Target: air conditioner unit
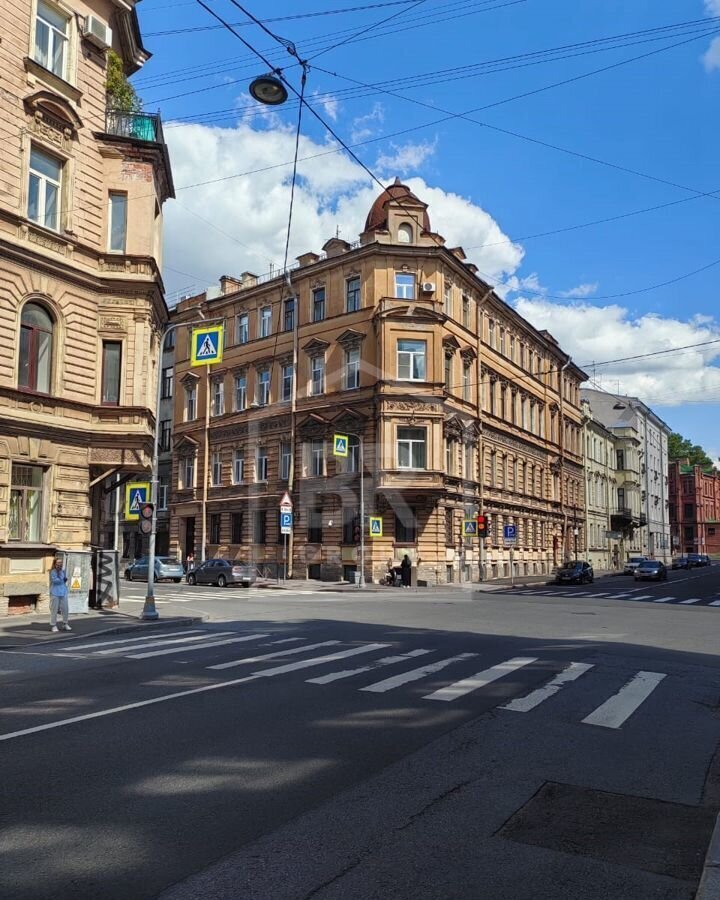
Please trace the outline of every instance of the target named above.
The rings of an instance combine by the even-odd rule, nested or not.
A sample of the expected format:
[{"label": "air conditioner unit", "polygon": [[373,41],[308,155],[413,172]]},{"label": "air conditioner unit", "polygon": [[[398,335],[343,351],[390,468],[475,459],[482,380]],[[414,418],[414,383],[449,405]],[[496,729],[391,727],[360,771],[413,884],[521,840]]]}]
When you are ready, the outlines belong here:
[{"label": "air conditioner unit", "polygon": [[422,291],[426,293],[430,293],[435,292],[436,288],[435,283],[431,282],[422,282]]},{"label": "air conditioner unit", "polygon": [[112,31],[109,26],[93,15],[86,16],[83,31],[83,36],[89,41],[102,49],[109,48],[112,43]]}]

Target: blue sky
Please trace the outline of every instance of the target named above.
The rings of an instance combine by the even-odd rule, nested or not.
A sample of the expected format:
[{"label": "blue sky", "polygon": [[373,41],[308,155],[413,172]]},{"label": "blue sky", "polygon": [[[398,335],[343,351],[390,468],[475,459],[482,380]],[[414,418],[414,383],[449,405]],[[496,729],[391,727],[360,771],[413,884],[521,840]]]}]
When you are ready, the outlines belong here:
[{"label": "blue sky", "polygon": [[[720,92],[720,28],[720,0],[518,0],[430,0],[414,5],[375,0],[377,7],[335,14],[331,10],[372,5],[368,0],[279,0],[271,5],[252,2],[248,6],[258,17],[297,17],[267,24],[307,57],[395,13],[393,20],[311,60],[307,97],[344,141],[371,139],[410,128],[417,130],[356,149],[359,156],[384,182],[398,174],[429,202],[432,224],[450,240],[469,248],[467,255],[505,287],[506,295],[532,322],[551,329],[579,363],[601,361],[720,338],[718,315],[719,265],[659,289],[617,297],[674,279],[719,260],[720,193],[616,221],[540,237],[535,235],[680,200],[720,188],[717,111]],[[178,203],[166,206],[166,282],[170,293],[200,288],[247,269],[260,272],[281,264],[290,170],[286,165],[261,175],[234,177],[243,172],[290,161],[297,108],[292,104],[272,114],[253,106],[246,83],[265,68],[229,33],[196,3],[145,0],[138,6],[145,43],[155,56],[133,80],[148,109],[162,111],[178,189]],[[594,369],[604,388],[639,393],[672,426],[720,457],[720,342],[704,350]],[[378,189],[351,159],[332,155],[302,165],[292,250],[318,249],[337,227],[351,241],[361,229],[367,207]],[[473,114],[492,129],[457,118],[419,129],[449,112],[472,110],[652,52],[645,58]],[[290,56],[254,25],[237,28],[299,87],[299,71]],[[304,113],[301,156],[326,151],[329,138],[320,123]],[[374,87],[353,98],[341,92],[354,85],[347,78],[375,84],[415,100],[400,99]],[[234,24],[246,18],[229,0],[212,0],[211,7]],[[597,44],[597,40],[700,20],[704,23]],[[540,57],[526,55],[583,42],[596,42]],[[391,82],[432,72],[416,87]],[[643,173],[633,174],[556,148]],[[192,189],[185,186],[216,178],[228,180]]]}]

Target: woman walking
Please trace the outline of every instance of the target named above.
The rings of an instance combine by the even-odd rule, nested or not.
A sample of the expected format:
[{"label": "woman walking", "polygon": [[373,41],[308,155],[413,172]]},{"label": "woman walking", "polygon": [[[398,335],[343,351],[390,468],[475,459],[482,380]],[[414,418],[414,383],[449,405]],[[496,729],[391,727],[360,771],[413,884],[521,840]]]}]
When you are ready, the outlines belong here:
[{"label": "woman walking", "polygon": [[72,630],[68,622],[68,599],[67,576],[63,567],[63,563],[60,558],[56,558],[50,573],[50,623],[52,632],[58,632],[57,617],[60,612],[63,630],[68,631]]}]

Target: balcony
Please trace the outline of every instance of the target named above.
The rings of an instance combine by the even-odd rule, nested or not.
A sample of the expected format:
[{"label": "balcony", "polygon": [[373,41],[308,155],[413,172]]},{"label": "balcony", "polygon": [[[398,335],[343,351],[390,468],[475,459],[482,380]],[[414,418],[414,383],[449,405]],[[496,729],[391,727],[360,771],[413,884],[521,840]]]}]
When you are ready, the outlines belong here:
[{"label": "balcony", "polygon": [[632,526],[641,527],[647,524],[647,518],[643,513],[635,514],[631,508],[625,507],[619,507],[611,511],[611,528],[614,530],[621,530]]},{"label": "balcony", "polygon": [[110,135],[146,142],[165,144],[160,115],[142,112],[138,113],[109,109],[106,112],[106,123],[105,132]]}]

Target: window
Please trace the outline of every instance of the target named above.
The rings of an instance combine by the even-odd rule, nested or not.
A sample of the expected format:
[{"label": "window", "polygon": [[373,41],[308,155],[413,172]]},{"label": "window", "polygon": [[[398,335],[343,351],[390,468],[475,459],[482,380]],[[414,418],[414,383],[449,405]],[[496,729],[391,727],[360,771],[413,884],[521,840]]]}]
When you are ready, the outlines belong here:
[{"label": "window", "polygon": [[347,280],[346,285],[346,312],[352,312],[357,311],[360,307],[360,277],[354,277]]},{"label": "window", "polygon": [[491,318],[488,322],[488,342],[490,347],[493,348],[495,347],[495,322]]},{"label": "window", "polygon": [[266,534],[267,516],[266,511],[262,510],[254,511],[253,528],[253,542],[257,544],[266,544]]},{"label": "window", "polygon": [[475,480],[475,456],[473,444],[466,444],[464,450],[464,478],[467,480]]},{"label": "window", "polygon": [[180,462],[180,489],[190,489],[194,487],[195,458],[192,456],[187,456]]},{"label": "window", "polygon": [[446,545],[451,546],[454,544],[454,518],[452,509],[445,509],[445,537]]},{"label": "window", "polygon": [[231,515],[231,544],[241,544],[243,536],[243,512],[233,512]]},{"label": "window", "polygon": [[360,441],[358,437],[353,436],[349,436],[348,445],[348,457],[342,461],[344,464],[343,468],[345,472],[352,473],[356,473],[360,471]]},{"label": "window", "polygon": [[285,481],[289,480],[290,475],[291,457],[291,446],[289,442],[281,442],[280,447],[280,479]]},{"label": "window", "polygon": [[395,298],[411,300],[415,298],[415,275],[408,273],[396,273],[395,278]]},{"label": "window", "polygon": [[51,370],[53,343],[53,321],[45,309],[37,303],[27,303],[22,309],[19,348],[18,387],[44,393],[50,393]]},{"label": "window", "polygon": [[173,395],[173,381],[174,371],[173,366],[162,368],[161,385],[161,399],[170,399]]},{"label": "window", "polygon": [[209,515],[209,543],[216,545],[220,543],[221,514],[217,513],[214,513]]},{"label": "window", "polygon": [[247,403],[247,377],[245,373],[241,373],[234,376],[234,393],[235,411],[242,411],[246,409]]},{"label": "window", "polygon": [[272,330],[272,310],[270,306],[259,309],[259,337],[261,338],[269,336]]},{"label": "window", "polygon": [[509,355],[511,360],[515,361],[515,339],[514,335],[511,335],[509,341]]},{"label": "window", "polygon": [[41,0],[39,0],[35,25],[35,37],[34,58],[36,62],[62,79],[66,78],[68,47],[69,20],[57,10]]},{"label": "window", "polygon": [[113,341],[103,341],[102,348],[102,381],[101,404],[106,405],[118,405],[120,401],[121,366],[122,346],[121,342]]},{"label": "window", "polygon": [[293,381],[293,364],[286,364],[282,366],[281,375],[281,401],[288,401],[292,399]]},{"label": "window", "polygon": [[44,471],[41,467],[13,463],[11,473],[11,483],[9,517],[9,536],[10,540],[29,542],[39,542],[42,538],[42,494]]},{"label": "window", "polygon": [[175,349],[175,339],[176,335],[175,330],[172,330],[167,333],[164,341],[163,348],[166,351],[170,351]]},{"label": "window", "polygon": [[462,383],[463,400],[467,401],[471,400],[471,362],[464,362],[463,366]]},{"label": "window", "polygon": [[268,454],[267,447],[261,446],[257,448],[256,463],[256,482],[268,481]]},{"label": "window", "polygon": [[218,416],[224,414],[224,381],[219,379],[213,381],[212,384],[211,414],[214,416]]},{"label": "window", "polygon": [[308,542],[321,544],[323,539],[322,534],[322,508],[311,508],[308,512]]},{"label": "window", "polygon": [[257,403],[261,406],[267,406],[270,402],[270,377],[271,373],[269,368],[258,370],[257,377],[257,396],[256,394]]},{"label": "window", "polygon": [[160,449],[163,453],[169,451],[171,446],[171,440],[172,420],[168,419],[160,421]]},{"label": "window", "polygon": [[683,506],[683,519],[694,519],[694,505],[686,503]]},{"label": "window", "polygon": [[197,386],[194,384],[185,387],[185,421],[191,421],[196,418],[197,410]]},{"label": "window", "polygon": [[454,455],[455,443],[448,439],[446,439],[445,446],[445,458],[446,474],[450,475],[454,475]]},{"label": "window", "polygon": [[506,348],[506,334],[505,329],[501,327],[499,333],[500,341],[499,348],[501,355],[505,356]]},{"label": "window", "polygon": [[126,253],[127,218],[127,193],[110,192],[109,197],[109,217],[108,240],[108,248],[109,252]]},{"label": "window", "polygon": [[244,344],[248,342],[249,338],[249,318],[247,313],[236,315],[235,326],[235,344]]},{"label": "window", "polygon": [[359,348],[351,348],[345,352],[345,386],[348,390],[360,387],[360,352]]},{"label": "window", "polygon": [[222,456],[220,451],[214,451],[211,455],[211,486],[217,487],[222,485]]},{"label": "window", "polygon": [[462,300],[462,322],[465,328],[470,328],[470,302],[469,298],[465,295],[463,295]]},{"label": "window", "polygon": [[296,302],[295,298],[289,298],[284,301],[284,331],[290,331],[294,330],[295,324],[295,320]]},{"label": "window", "polygon": [[324,393],[325,387],[325,359],[321,356],[316,356],[311,359],[311,395],[316,396]]},{"label": "window", "polygon": [[452,380],[453,358],[451,354],[447,353],[446,352],[444,364],[444,379],[445,389],[449,394],[452,389]]},{"label": "window", "polygon": [[157,504],[158,511],[166,511],[168,508],[168,497],[169,485],[166,480],[160,480],[158,487],[158,506]]},{"label": "window", "polygon": [[416,543],[417,539],[417,522],[415,509],[411,507],[407,507],[396,514],[395,525],[395,541],[398,543]]},{"label": "window", "polygon": [[616,451],[617,459],[617,470],[625,470],[625,454],[623,449],[619,449]]},{"label": "window", "polygon": [[443,300],[444,312],[448,317],[452,317],[453,311],[453,287],[451,283],[445,281],[444,288],[444,293]]},{"label": "window", "polygon": [[61,184],[63,166],[61,161],[33,146],[31,150],[28,191],[28,218],[42,226],[57,231],[59,230],[60,220]]},{"label": "window", "polygon": [[314,289],[313,292],[313,322],[318,322],[325,319],[325,287]]},{"label": "window", "polygon": [[422,427],[398,427],[397,436],[397,462],[399,468],[412,469],[426,469],[426,429]]},{"label": "window", "polygon": [[236,484],[243,482],[245,475],[245,466],[244,451],[235,449],[233,453],[233,483]]},{"label": "window", "polygon": [[398,340],[397,353],[398,379],[403,380],[414,380],[421,381],[425,380],[426,341]]},{"label": "window", "polygon": [[310,467],[311,475],[316,477],[325,475],[325,448],[323,439],[312,439],[310,447]]},{"label": "window", "polygon": [[351,507],[343,507],[343,521],[342,544],[352,544],[359,543],[360,518],[355,509]]}]

